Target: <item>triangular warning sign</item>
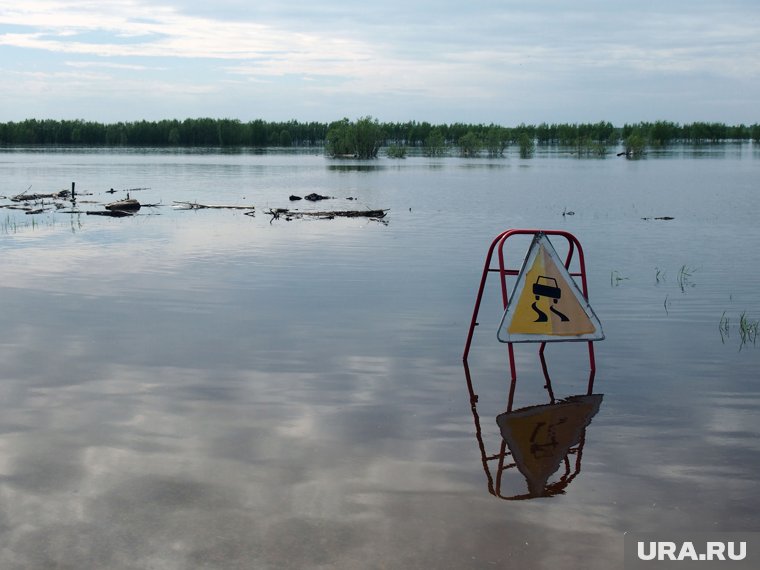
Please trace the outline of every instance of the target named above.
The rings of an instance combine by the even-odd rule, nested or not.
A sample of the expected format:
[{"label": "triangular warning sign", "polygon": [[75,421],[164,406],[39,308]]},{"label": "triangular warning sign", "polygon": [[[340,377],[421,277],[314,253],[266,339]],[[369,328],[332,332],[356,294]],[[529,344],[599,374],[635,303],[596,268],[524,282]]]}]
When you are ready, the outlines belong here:
[{"label": "triangular warning sign", "polygon": [[601,325],[593,310],[562,262],[545,234],[539,232],[534,238],[517,279],[514,290],[498,330],[497,337],[502,342],[541,342],[587,340],[602,340],[604,336]]},{"label": "triangular warning sign", "polygon": [[559,403],[535,406],[501,414],[496,418],[503,438],[509,447],[516,466],[526,479],[531,496],[542,496],[550,476],[556,472],[572,446],[577,445],[584,430],[598,411],[603,398],[601,394],[580,396],[572,396]]}]

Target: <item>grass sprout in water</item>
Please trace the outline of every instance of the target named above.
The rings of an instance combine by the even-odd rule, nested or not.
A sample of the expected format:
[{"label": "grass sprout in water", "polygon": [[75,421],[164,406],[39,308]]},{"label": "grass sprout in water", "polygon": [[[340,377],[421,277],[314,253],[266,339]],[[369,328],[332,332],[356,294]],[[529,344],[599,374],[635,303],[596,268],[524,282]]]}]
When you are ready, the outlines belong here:
[{"label": "grass sprout in water", "polygon": [[[739,349],[741,350],[745,345],[749,344],[756,345],[758,334],[760,331],[760,320],[748,318],[746,310],[739,315],[739,320],[738,324],[740,344]],[[721,341],[725,344],[726,339],[730,338],[731,323],[730,319],[724,310],[719,322],[718,329],[721,336]]]},{"label": "grass sprout in water", "polygon": [[677,281],[680,288],[682,292],[685,292],[686,288],[696,286],[691,280],[694,273],[698,269],[690,267],[686,265],[682,265],[678,273]]},{"label": "grass sprout in water", "polygon": [[750,320],[746,315],[746,310],[740,315],[739,324],[739,330],[741,342],[741,347],[750,342],[754,345],[756,344],[758,329],[760,326],[760,320]]},{"label": "grass sprout in water", "polygon": [[621,281],[630,279],[629,278],[621,275],[617,270],[615,270],[611,272],[610,283],[612,284],[610,285],[615,287],[619,286],[620,282]]},{"label": "grass sprout in water", "polygon": [[42,220],[38,220],[35,216],[24,216],[23,221],[19,221],[15,216],[7,215],[0,222],[0,234],[10,235],[11,234],[16,234],[28,230],[35,230],[46,227],[51,227],[55,226],[55,221],[52,217],[48,217]]},{"label": "grass sprout in water", "polygon": [[0,232],[4,234],[17,233],[18,229],[18,224],[15,218],[11,218],[10,214],[6,216],[0,225]]},{"label": "grass sprout in water", "polygon": [[25,229],[36,229],[39,224],[34,217],[21,223],[18,222],[16,218],[9,215],[6,215],[5,219],[0,224],[0,233],[5,234],[14,234]]},{"label": "grass sprout in water", "polygon": [[719,325],[719,330],[721,337],[722,342],[725,343],[725,339],[730,336],[730,319],[726,316],[726,312],[724,311],[721,317]]}]

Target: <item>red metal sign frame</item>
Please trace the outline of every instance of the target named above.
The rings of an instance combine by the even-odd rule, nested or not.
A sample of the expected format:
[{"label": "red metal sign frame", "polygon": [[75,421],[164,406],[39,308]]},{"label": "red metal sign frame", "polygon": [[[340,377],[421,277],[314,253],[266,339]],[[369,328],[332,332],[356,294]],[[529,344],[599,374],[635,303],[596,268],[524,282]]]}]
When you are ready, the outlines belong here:
[{"label": "red metal sign frame", "polygon": [[[519,235],[533,236],[542,233],[548,236],[558,236],[564,238],[568,245],[568,252],[563,264],[572,278],[579,277],[583,296],[588,300],[588,290],[583,249],[578,239],[572,233],[562,230],[518,229],[511,229],[503,232],[494,239],[488,251],[465,345],[463,355],[463,361],[467,362],[471,346],[475,328],[478,324],[477,320],[487,279],[490,273],[497,273],[501,283],[503,310],[507,308],[510,298],[510,293],[507,281],[507,276],[517,276],[520,272],[520,266],[508,267],[505,261],[504,248],[505,244],[509,238]],[[517,376],[515,362],[513,343],[508,341],[507,345],[509,358],[511,381],[507,411],[511,411],[514,398]],[[550,399],[554,403],[554,396],[545,358],[544,353],[546,342],[540,342],[539,353],[543,374],[546,381],[545,387],[549,393]],[[592,394],[596,368],[593,341],[587,341],[590,370],[587,393]],[[570,265],[577,251],[578,272],[570,272]],[[495,251],[497,255],[498,267],[491,267]]]}]

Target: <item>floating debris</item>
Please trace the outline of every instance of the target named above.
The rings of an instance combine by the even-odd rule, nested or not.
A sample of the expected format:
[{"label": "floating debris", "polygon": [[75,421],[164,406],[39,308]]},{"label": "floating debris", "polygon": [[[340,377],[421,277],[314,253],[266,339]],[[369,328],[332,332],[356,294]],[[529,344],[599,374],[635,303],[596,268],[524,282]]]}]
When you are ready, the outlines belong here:
[{"label": "floating debris", "polygon": [[141,206],[138,200],[129,198],[104,205],[106,209],[111,211],[134,212],[140,210]]},{"label": "floating debris", "polygon": [[65,199],[71,196],[71,192],[68,190],[62,190],[58,192],[41,194],[37,193],[28,194],[24,193],[11,197],[10,200],[14,202],[32,202],[44,199]]},{"label": "floating debris", "polygon": [[256,208],[252,205],[218,205],[202,204],[195,202],[177,201],[173,201],[174,209],[184,210],[189,209],[193,210],[204,209],[228,209],[249,210],[253,210]]},{"label": "floating debris", "polygon": [[316,193],[312,193],[308,195],[303,198],[309,201],[318,201],[322,200],[331,199],[331,197],[322,195]]},{"label": "floating debris", "polygon": [[[86,211],[85,213],[88,215],[94,215],[114,217],[123,217],[134,216],[133,212],[122,210],[118,210],[92,211]],[[81,213],[73,211],[69,213]]]},{"label": "floating debris", "polygon": [[661,216],[659,217],[643,217],[640,219],[645,220],[674,220],[675,218],[671,216]]},{"label": "floating debris", "polygon": [[336,217],[366,217],[372,219],[382,219],[387,215],[388,209],[364,210],[348,210],[326,211],[309,211],[291,210],[284,208],[271,209],[266,213],[272,216],[272,220],[282,217],[289,221],[293,219],[300,219],[304,217],[308,217],[320,219],[332,219]]}]

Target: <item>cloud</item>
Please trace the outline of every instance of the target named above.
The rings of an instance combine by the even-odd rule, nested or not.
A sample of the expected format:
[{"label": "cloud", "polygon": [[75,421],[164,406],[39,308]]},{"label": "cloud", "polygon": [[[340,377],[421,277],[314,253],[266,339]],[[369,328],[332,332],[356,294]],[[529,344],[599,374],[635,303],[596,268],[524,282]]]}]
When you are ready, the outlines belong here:
[{"label": "cloud", "polygon": [[[146,92],[184,92],[198,97],[185,99],[184,113],[195,108],[241,116],[247,101],[255,101],[257,110],[292,114],[291,108],[322,109],[319,119],[343,114],[358,107],[357,97],[376,116],[421,110],[441,113],[444,120],[461,120],[463,112],[475,112],[499,121],[509,112],[524,120],[557,120],[556,95],[562,92],[569,120],[599,119],[600,108],[589,104],[603,88],[616,103],[609,109],[649,114],[652,103],[639,103],[630,93],[641,88],[667,102],[683,92],[704,93],[705,105],[693,100],[688,108],[693,120],[711,119],[699,114],[726,91],[747,94],[731,111],[751,120],[753,95],[759,95],[760,60],[753,56],[760,48],[760,39],[755,32],[758,9],[753,3],[727,2],[717,8],[710,2],[646,2],[633,5],[594,4],[583,8],[560,1],[533,5],[515,2],[399,2],[348,5],[330,0],[321,3],[221,0],[212,4],[195,0],[166,0],[156,5],[143,0],[33,0],[0,7],[0,50],[13,51],[3,67],[7,70],[50,70],[62,66],[108,70],[127,84],[141,82]],[[10,85],[4,108],[19,109],[24,94]],[[144,101],[139,114],[151,116],[166,104]],[[83,94],[81,109],[94,109]],[[677,92],[672,92],[675,76],[681,81]],[[120,91],[104,91],[119,100]],[[236,85],[225,93],[220,85]]]},{"label": "cloud", "polygon": [[[65,2],[30,2],[19,8],[0,10],[0,23],[29,29],[0,35],[0,45],[60,52],[113,57],[163,57],[245,59],[260,57],[265,54],[302,53],[318,48],[321,53],[332,53],[352,47],[342,40],[336,40],[316,34],[292,33],[286,30],[250,21],[230,22],[184,15],[175,8],[127,0],[119,2],[97,3],[85,1]],[[91,37],[87,34],[100,34]]]},{"label": "cloud", "polygon": [[70,67],[79,68],[101,68],[123,70],[127,70],[142,71],[152,69],[159,70],[163,68],[154,67],[152,68],[144,65],[128,64],[117,63],[101,61],[66,61],[65,65]]}]

